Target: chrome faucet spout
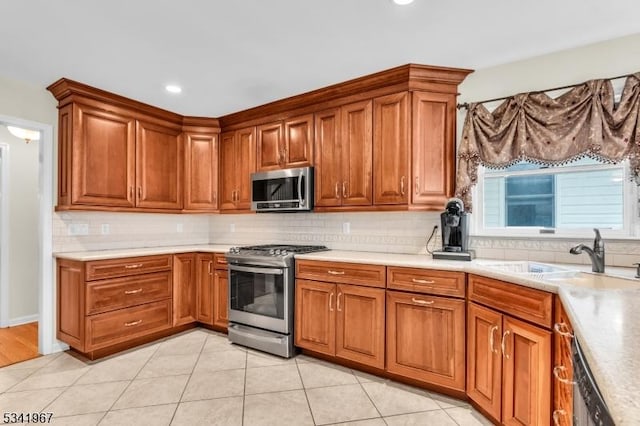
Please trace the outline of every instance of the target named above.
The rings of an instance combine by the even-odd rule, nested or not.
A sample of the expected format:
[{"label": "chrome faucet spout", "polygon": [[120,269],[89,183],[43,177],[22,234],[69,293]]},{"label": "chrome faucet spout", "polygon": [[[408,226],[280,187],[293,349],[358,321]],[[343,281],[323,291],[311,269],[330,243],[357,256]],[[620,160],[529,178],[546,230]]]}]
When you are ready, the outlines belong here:
[{"label": "chrome faucet spout", "polygon": [[598,229],[594,229],[596,236],[594,240],[594,248],[592,249],[587,246],[583,244],[579,244],[571,248],[569,251],[572,254],[579,254],[586,252],[590,258],[592,263],[592,271],[602,273],[605,271],[605,251],[604,242],[601,237],[600,233]]}]

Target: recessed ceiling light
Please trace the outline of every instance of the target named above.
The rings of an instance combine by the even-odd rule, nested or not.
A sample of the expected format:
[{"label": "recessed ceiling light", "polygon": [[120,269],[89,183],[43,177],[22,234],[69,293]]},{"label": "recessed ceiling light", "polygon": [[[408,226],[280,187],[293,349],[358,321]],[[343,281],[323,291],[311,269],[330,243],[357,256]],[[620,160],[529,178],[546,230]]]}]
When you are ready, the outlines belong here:
[{"label": "recessed ceiling light", "polygon": [[182,91],[181,87],[176,85],[166,85],[165,88],[168,92],[178,94],[176,93],[181,93]]},{"label": "recessed ceiling light", "polygon": [[393,0],[394,3],[398,5],[407,5],[413,2],[415,0]]}]

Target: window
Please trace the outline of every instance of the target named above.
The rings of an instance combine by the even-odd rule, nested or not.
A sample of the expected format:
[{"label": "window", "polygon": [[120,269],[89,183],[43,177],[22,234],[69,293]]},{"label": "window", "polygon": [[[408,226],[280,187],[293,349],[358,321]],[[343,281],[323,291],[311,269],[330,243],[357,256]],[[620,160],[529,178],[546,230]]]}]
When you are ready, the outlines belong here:
[{"label": "window", "polygon": [[475,231],[479,234],[496,234],[527,235],[543,233],[568,234],[580,234],[592,228],[610,229],[619,235],[631,235],[630,223],[634,186],[625,175],[629,165],[625,162],[615,165],[601,163],[592,159],[581,159],[562,166],[551,167],[522,162],[503,170],[483,169],[479,171],[475,200]]}]

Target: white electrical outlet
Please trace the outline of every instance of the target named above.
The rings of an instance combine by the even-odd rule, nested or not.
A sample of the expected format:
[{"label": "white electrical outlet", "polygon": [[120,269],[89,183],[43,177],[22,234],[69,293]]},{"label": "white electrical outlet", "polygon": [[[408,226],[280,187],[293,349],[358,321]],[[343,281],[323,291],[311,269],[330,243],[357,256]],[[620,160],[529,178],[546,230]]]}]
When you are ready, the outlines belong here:
[{"label": "white electrical outlet", "polygon": [[75,224],[70,224],[68,228],[68,235],[74,236],[87,235],[89,234],[89,225],[85,223],[86,224],[78,223],[73,223]]},{"label": "white electrical outlet", "polygon": [[178,233],[182,233],[183,231],[183,225],[182,223],[178,223],[176,227],[176,232]]},{"label": "white electrical outlet", "polygon": [[110,234],[110,224],[106,223],[108,224],[101,224],[101,233],[102,235],[106,235]]},{"label": "white electrical outlet", "polygon": [[230,232],[233,233],[234,233],[236,228],[235,225],[236,224],[230,224]]},{"label": "white electrical outlet", "polygon": [[350,222],[344,222],[342,228],[344,234],[350,234]]}]

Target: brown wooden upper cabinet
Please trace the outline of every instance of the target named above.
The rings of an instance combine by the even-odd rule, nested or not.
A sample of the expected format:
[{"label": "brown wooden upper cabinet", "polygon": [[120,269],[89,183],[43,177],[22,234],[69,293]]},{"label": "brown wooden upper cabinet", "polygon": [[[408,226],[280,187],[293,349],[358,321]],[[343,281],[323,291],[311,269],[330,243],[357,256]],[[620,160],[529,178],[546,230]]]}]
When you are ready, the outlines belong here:
[{"label": "brown wooden upper cabinet", "polygon": [[313,114],[308,114],[302,116],[290,118],[286,120],[258,126],[257,131],[257,171],[263,171],[286,168],[309,166],[313,161]]},{"label": "brown wooden upper cabinet", "polygon": [[372,100],[367,100],[322,111],[315,114],[315,150],[316,154],[315,175],[315,205],[321,207],[358,206],[372,205]]},{"label": "brown wooden upper cabinet", "polygon": [[255,126],[234,131],[221,133],[220,142],[220,210],[230,211],[249,210],[251,202],[251,173],[255,172],[256,134]]},{"label": "brown wooden upper cabinet", "polygon": [[201,210],[212,211],[218,209],[218,135],[215,133],[198,133],[188,132],[184,134],[185,144],[185,188],[184,209],[188,211],[192,210],[203,211]]}]

